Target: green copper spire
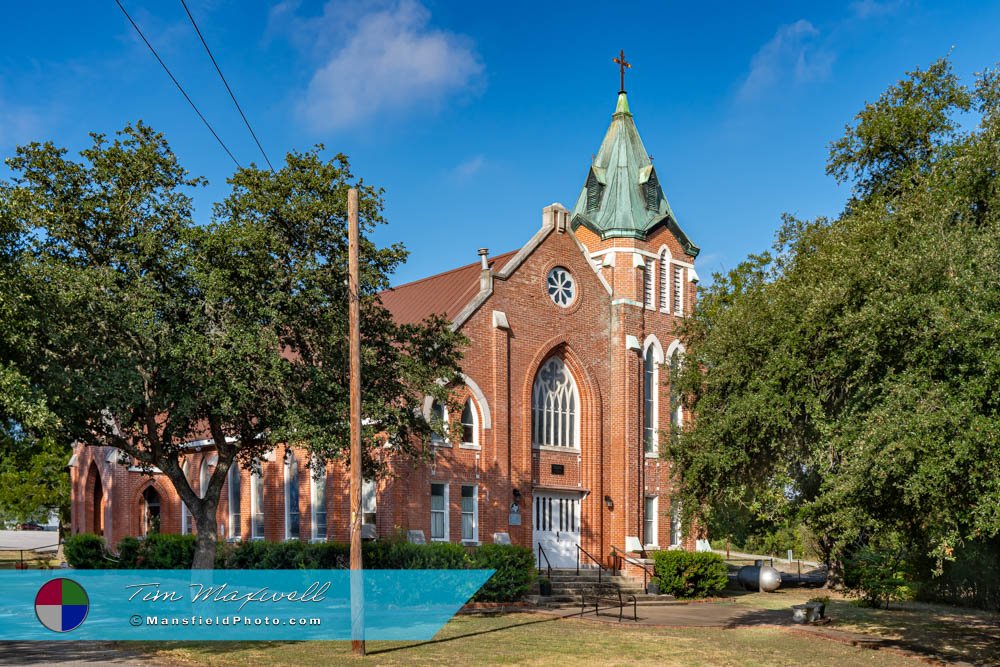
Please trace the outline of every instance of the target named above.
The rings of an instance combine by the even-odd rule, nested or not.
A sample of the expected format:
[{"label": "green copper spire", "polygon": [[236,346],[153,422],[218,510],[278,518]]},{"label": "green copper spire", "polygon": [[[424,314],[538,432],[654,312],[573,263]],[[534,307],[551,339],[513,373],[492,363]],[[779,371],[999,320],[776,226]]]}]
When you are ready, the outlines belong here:
[{"label": "green copper spire", "polygon": [[668,225],[689,255],[696,256],[699,250],[680,229],[660,186],[654,167],[643,145],[629,108],[626,92],[621,91],[618,95],[617,105],[609,128],[588,172],[587,178],[572,213],[572,227],[586,226],[603,238],[628,238],[645,239],[650,231],[662,224]]},{"label": "green copper spire", "polygon": [[615,114],[623,113],[631,115],[629,109],[626,93],[623,91],[618,94],[618,100],[615,112]]}]

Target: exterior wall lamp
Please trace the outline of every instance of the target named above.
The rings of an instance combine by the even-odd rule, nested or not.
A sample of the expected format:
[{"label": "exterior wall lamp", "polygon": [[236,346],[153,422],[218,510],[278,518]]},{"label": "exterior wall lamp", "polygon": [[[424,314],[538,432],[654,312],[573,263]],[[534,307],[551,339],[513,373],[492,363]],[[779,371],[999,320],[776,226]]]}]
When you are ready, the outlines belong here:
[{"label": "exterior wall lamp", "polygon": [[609,511],[614,511],[614,503],[610,495],[604,495],[604,501],[606,506]]}]

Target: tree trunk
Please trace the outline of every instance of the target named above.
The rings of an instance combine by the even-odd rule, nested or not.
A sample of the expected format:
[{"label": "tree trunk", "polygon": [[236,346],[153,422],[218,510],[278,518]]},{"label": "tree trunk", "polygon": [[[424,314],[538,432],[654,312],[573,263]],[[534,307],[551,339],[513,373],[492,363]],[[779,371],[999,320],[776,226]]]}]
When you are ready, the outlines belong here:
[{"label": "tree trunk", "polygon": [[217,537],[216,516],[217,503],[208,503],[206,499],[197,510],[191,511],[196,522],[197,537],[192,569],[214,569],[215,559],[217,547]]}]

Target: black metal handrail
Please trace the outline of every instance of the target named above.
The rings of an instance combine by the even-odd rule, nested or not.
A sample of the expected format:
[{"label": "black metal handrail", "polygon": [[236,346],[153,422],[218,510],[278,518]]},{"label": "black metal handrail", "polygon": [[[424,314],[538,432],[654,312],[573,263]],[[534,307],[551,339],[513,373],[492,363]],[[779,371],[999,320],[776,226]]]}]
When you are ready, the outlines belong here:
[{"label": "black metal handrail", "polygon": [[[602,574],[605,570],[605,568],[601,562],[591,554],[584,549],[577,543],[578,555],[576,561],[576,573],[578,577],[580,573],[580,553],[584,554],[591,560],[599,566],[598,579],[599,583],[602,583]],[[610,578],[611,574],[612,573],[608,572]]]},{"label": "black metal handrail", "polygon": [[541,544],[538,544],[538,570],[541,575],[541,562],[543,557],[546,563],[547,569],[547,575],[550,581],[551,579],[551,565],[547,556],[544,551]]},{"label": "black metal handrail", "polygon": [[639,567],[643,570],[643,589],[647,589],[647,574],[649,579],[655,578],[655,573],[649,569],[646,565],[628,556],[626,552],[613,545],[611,546],[612,556],[616,558],[616,569],[620,571],[621,569],[619,561],[623,560]]}]

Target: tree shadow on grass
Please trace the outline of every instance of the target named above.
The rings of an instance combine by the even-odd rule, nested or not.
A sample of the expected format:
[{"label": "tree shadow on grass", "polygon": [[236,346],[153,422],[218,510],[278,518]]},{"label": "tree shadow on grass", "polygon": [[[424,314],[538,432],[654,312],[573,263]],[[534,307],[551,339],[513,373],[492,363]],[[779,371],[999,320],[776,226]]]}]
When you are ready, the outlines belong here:
[{"label": "tree shadow on grass", "polygon": [[543,618],[523,621],[497,627],[474,631],[452,636],[407,644],[406,645],[383,648],[366,651],[367,655],[375,655],[395,652],[417,648],[422,646],[440,644],[462,639],[496,633],[537,624],[556,622],[569,616],[554,616]]},{"label": "tree shadow on grass", "polygon": [[966,609],[919,603],[901,603],[902,607],[888,610],[864,608],[845,600],[831,600],[827,607],[827,615],[835,619],[830,629],[861,633],[871,638],[863,643],[867,646],[901,648],[945,661],[966,661],[980,665],[1000,665],[1000,615]]}]

